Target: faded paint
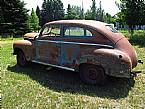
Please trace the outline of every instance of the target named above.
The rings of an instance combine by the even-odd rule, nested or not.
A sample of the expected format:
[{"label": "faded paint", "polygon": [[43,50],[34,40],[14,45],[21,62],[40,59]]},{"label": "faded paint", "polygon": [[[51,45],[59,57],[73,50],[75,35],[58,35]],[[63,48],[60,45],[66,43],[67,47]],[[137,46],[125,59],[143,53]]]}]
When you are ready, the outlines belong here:
[{"label": "faded paint", "polygon": [[15,41],[13,45],[14,50],[14,54],[16,54],[16,49],[22,50],[23,51],[25,55],[27,60],[29,61],[32,60],[35,55],[35,51],[34,48],[35,48],[32,42],[31,42],[27,40],[18,40],[20,41]]},{"label": "faded paint", "polygon": [[27,60],[31,61],[50,65],[50,64],[54,66],[54,65],[59,66],[63,68],[73,69],[77,71],[79,71],[79,65],[84,63],[88,64],[101,65],[105,70],[106,74],[113,76],[120,77],[130,77],[130,73],[133,67],[134,68],[137,64],[137,60],[135,51],[131,45],[125,37],[120,33],[114,33],[105,28],[106,23],[98,22],[100,21],[80,20],[64,20],[60,21],[56,21],[48,23],[43,27],[54,24],[72,26],[77,26],[82,27],[89,30],[94,35],[91,37],[85,37],[75,38],[63,37],[63,30],[61,25],[61,34],[56,37],[49,37],[43,36],[41,35],[43,30],[40,33],[39,37],[34,40],[31,40],[39,33],[31,33],[25,34],[24,38],[27,37],[26,40],[14,42],[14,49],[18,48],[22,50],[26,56]]}]

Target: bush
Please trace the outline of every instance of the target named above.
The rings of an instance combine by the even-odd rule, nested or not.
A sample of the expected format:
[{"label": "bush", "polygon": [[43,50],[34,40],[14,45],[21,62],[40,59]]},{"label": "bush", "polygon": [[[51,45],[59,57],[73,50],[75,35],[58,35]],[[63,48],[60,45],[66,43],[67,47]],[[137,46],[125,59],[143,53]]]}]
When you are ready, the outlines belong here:
[{"label": "bush", "polygon": [[131,36],[130,35],[129,41],[133,44],[143,46],[145,46],[145,32],[143,31],[138,31],[136,32],[135,33],[135,34]]}]

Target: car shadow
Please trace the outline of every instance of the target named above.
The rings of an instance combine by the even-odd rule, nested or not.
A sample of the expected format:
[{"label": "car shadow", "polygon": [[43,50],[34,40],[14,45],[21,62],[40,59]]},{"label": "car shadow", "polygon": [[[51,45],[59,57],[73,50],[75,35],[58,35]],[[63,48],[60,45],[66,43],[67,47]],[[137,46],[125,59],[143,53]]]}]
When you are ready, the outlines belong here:
[{"label": "car shadow", "polygon": [[108,98],[115,99],[127,97],[128,94],[130,89],[134,86],[134,79],[116,78],[111,77],[107,82],[107,84],[103,86],[91,85],[84,84],[80,79],[78,73],[60,69],[56,68],[50,68],[50,67],[37,64],[32,63],[29,67],[24,68],[17,66],[19,65],[12,66],[8,66],[7,70],[8,70],[15,73],[24,74],[28,75],[31,78],[36,81],[43,86],[55,91],[60,92],[68,92],[70,93],[86,95],[96,97]]}]

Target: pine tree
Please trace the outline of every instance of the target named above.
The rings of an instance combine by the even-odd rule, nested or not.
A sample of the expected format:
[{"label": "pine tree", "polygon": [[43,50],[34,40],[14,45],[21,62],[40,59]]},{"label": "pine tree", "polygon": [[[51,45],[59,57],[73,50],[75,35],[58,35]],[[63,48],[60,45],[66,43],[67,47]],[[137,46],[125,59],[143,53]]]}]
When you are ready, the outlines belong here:
[{"label": "pine tree", "polygon": [[67,10],[65,17],[65,19],[83,19],[83,9],[81,7],[73,5],[72,7],[69,3],[68,5]]},{"label": "pine tree", "polygon": [[2,12],[2,7],[0,7],[0,24],[4,22],[3,11]]},{"label": "pine tree", "polygon": [[85,19],[88,20],[92,20],[92,11],[88,9],[86,13],[85,14]]},{"label": "pine tree", "polygon": [[30,30],[34,32],[34,31],[38,31],[39,29],[39,19],[37,15],[36,14],[36,13],[32,7],[31,17],[30,15],[29,20],[29,26]]},{"label": "pine tree", "polygon": [[68,3],[67,11],[65,17],[65,19],[78,19],[79,17],[79,15],[77,15],[76,9],[77,11],[76,7],[71,7],[70,3],[69,5]]},{"label": "pine tree", "polygon": [[41,17],[40,16],[41,20],[40,18],[41,22],[41,26],[42,26],[46,23],[50,21],[59,20],[64,18],[64,14],[63,3],[62,4],[61,0],[44,0],[43,5],[42,3]]},{"label": "pine tree", "polygon": [[92,0],[92,5],[91,9],[92,15],[91,16],[92,20],[96,20],[96,8],[97,10],[96,5],[96,1],[94,0]]},{"label": "pine tree", "polygon": [[39,20],[39,26],[40,24],[40,10],[39,6],[37,6],[36,11],[36,15],[38,16]]},{"label": "pine tree", "polygon": [[97,10],[96,16],[96,20],[100,21],[104,21],[104,19],[105,13],[103,8],[102,10],[102,5],[100,0],[99,7]]},{"label": "pine tree", "polygon": [[12,33],[17,35],[21,35],[28,31],[29,31],[27,22],[28,18],[28,14],[27,13],[28,11],[25,7],[24,9],[25,3],[20,1],[21,0],[1,0],[0,3],[0,8],[1,12],[0,15],[4,16],[2,18],[1,20],[0,18],[1,23],[0,28],[1,28],[0,33]]}]

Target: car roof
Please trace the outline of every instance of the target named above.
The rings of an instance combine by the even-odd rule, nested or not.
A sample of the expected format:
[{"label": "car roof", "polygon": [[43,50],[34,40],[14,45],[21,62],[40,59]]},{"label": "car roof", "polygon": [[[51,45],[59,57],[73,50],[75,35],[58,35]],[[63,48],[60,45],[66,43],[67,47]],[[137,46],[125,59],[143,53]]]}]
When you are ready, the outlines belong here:
[{"label": "car roof", "polygon": [[100,29],[106,25],[108,24],[103,22],[91,20],[57,20],[59,21],[54,21],[47,23],[46,22],[46,26],[48,24],[66,24],[70,25],[68,24],[72,25],[70,24],[76,25],[85,26],[92,27],[98,29]]},{"label": "car roof", "polygon": [[90,28],[94,28],[92,29],[96,30],[101,33],[104,34],[109,33],[105,31],[109,29],[106,29],[106,25],[108,25],[108,24],[103,22],[92,20],[59,20],[57,21],[53,21],[45,24],[45,25],[54,24],[70,25],[76,26],[74,25],[79,26]]}]

